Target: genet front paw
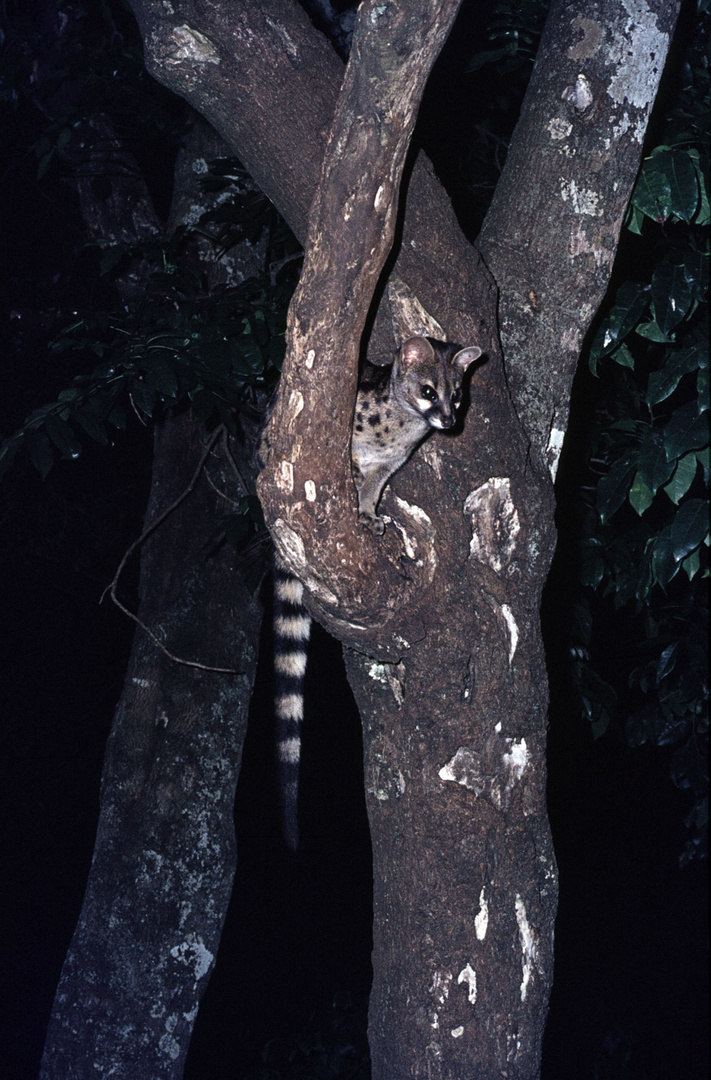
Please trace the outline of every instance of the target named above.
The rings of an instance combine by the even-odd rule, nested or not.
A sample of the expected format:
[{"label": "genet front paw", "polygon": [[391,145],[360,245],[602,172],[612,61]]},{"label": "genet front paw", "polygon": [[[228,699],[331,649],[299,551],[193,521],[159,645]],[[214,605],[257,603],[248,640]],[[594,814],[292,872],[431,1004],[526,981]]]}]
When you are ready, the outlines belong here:
[{"label": "genet front paw", "polygon": [[359,523],[367,528],[377,536],[383,535],[385,528],[385,523],[382,518],[373,513],[361,512],[358,518]]}]

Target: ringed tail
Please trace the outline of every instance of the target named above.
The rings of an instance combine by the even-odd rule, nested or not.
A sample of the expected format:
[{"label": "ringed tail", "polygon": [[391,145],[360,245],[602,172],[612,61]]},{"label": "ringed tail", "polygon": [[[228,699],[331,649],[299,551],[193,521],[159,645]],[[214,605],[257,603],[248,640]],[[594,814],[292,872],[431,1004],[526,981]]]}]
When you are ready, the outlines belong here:
[{"label": "ringed tail", "polygon": [[312,619],[303,605],[303,584],[289,572],[276,552],[274,558],[274,612],[275,738],[283,836],[289,850],[296,851],[299,841],[298,816],[298,792],[301,751],[301,729],[304,712],[304,679]]}]

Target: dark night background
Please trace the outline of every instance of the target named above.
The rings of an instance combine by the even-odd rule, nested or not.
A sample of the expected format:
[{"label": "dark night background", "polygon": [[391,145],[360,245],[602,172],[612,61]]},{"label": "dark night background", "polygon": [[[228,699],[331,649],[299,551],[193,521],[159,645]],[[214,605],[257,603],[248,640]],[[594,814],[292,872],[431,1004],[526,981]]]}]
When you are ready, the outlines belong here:
[{"label": "dark night background", "polygon": [[[110,602],[98,602],[127,547],[139,533],[150,479],[150,433],[135,422],[106,449],[86,444],[78,461],[58,461],[46,480],[21,456],[2,481],[1,569],[2,609],[1,935],[0,1080],[34,1080],[59,971],[82,901],[97,820],[103,747],[121,687],[133,628]],[[596,742],[574,705],[560,660],[564,647],[553,631],[569,598],[570,570],[562,549],[547,597],[552,686],[549,806],[561,878],[555,979],[544,1061],[544,1079],[607,1078],[614,1080],[704,1080],[708,1074],[706,864],[696,861],[680,869],[690,798],[670,782],[668,752],[648,746],[631,749],[610,733]],[[299,866],[289,866],[279,854],[269,774],[269,730],[262,720],[269,691],[265,659],[261,663],[236,805],[240,865],[220,954],[197,1025],[186,1076],[192,1080],[246,1076],[266,1041],[302,1030],[322,1031],[357,1014],[369,986],[370,871],[357,722],[336,644],[317,632],[310,670],[309,719],[305,732],[304,851]],[[2,104],[3,150],[0,162],[0,347],[3,371],[0,430],[8,436],[34,407],[53,399],[76,373],[72,354],[48,353],[47,341],[78,306],[105,304],[107,285],[97,274],[96,254],[86,251],[78,203],[59,163],[38,181],[35,145],[47,119],[27,101]],[[455,118],[450,91],[435,82],[430,110],[423,113],[423,139],[432,138],[428,124],[453,146],[467,142],[467,113]],[[15,7],[3,5],[7,35],[12,29]],[[594,635],[621,634],[603,619]],[[562,473],[561,485],[575,486],[575,477]],[[447,100],[446,123],[434,120]]]}]

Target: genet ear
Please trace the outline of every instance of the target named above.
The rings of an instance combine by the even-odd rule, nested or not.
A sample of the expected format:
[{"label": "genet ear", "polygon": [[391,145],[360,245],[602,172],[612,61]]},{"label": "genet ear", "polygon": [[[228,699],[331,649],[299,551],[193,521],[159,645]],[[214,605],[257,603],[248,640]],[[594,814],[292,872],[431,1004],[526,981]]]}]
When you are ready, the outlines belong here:
[{"label": "genet ear", "polygon": [[472,346],[463,349],[456,353],[451,362],[458,366],[463,372],[482,355],[482,349],[477,346]]},{"label": "genet ear", "polygon": [[424,337],[412,337],[404,342],[401,348],[400,359],[401,363],[406,364],[429,362],[433,360],[435,355],[433,345]]}]

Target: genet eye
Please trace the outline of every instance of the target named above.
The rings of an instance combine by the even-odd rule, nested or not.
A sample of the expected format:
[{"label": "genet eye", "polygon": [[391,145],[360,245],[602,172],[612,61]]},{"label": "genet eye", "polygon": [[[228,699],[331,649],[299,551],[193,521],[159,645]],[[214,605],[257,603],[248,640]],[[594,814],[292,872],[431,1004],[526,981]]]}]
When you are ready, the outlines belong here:
[{"label": "genet eye", "polygon": [[437,401],[437,396],[436,392],[432,386],[428,385],[421,385],[421,397],[426,400],[432,402]]},{"label": "genet eye", "polygon": [[461,388],[458,388],[453,391],[452,396],[452,400],[455,404],[461,401],[462,396],[462,392]]}]

